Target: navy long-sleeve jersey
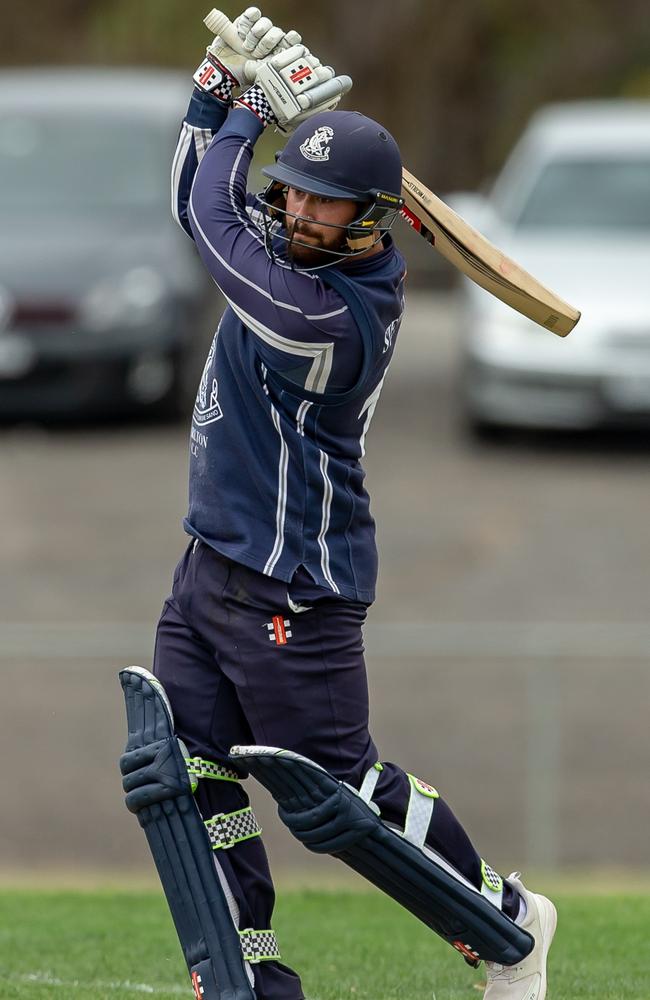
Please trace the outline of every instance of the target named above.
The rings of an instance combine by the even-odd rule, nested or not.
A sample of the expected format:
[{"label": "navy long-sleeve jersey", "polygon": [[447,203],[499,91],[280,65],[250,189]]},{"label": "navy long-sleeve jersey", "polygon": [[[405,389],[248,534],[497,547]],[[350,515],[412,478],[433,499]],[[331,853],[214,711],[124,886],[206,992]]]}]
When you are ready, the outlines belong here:
[{"label": "navy long-sleeve jersey", "polygon": [[202,260],[228,302],[208,355],[193,412],[190,448],[190,495],[185,530],[235,561],[287,582],[302,565],[318,586],[351,599],[369,603],[374,599],[377,565],[375,534],[361,463],[365,438],[395,345],[404,305],[405,262],[388,236],[380,253],[311,272],[293,270],[286,260],[272,260],[265,248],[258,200],[245,189],[254,144],[263,128],[256,116],[246,109],[227,110],[218,101],[195,90],[182,128],[172,168],[172,209],[175,218],[195,241]]}]

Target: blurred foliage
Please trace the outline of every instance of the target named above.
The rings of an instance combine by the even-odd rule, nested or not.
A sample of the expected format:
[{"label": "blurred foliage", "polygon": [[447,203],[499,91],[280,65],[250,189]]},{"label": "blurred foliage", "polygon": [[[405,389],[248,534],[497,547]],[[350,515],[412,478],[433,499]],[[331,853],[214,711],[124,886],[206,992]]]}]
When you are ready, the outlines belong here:
[{"label": "blurred foliage", "polygon": [[[382,121],[397,137],[409,167],[441,191],[476,185],[496,170],[534,108],[548,101],[610,96],[650,97],[650,24],[648,0],[453,0],[314,0],[308,5],[289,0],[268,0],[263,10],[284,27],[296,26],[315,53],[355,79],[355,88],[347,103]],[[30,63],[137,64],[195,68],[209,37],[201,21],[211,5],[203,0],[37,0],[27,7],[3,3],[3,31],[0,36],[0,64],[9,65]],[[223,0],[222,8],[233,18],[243,7],[230,0]]]}]

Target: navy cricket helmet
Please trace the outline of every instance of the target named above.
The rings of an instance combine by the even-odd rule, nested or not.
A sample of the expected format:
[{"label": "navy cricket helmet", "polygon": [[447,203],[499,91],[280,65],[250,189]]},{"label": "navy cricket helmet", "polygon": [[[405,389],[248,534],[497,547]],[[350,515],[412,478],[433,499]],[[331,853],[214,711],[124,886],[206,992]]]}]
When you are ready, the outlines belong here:
[{"label": "navy cricket helmet", "polygon": [[348,248],[344,255],[361,252],[376,243],[390,227],[403,203],[401,195],[402,165],[397,141],[380,124],[358,112],[346,111],[324,111],[309,118],[298,127],[276,158],[276,164],[262,168],[262,173],[272,180],[264,196],[269,207],[277,213],[279,193],[289,187],[318,196],[355,201],[360,205],[359,215],[345,229]]}]

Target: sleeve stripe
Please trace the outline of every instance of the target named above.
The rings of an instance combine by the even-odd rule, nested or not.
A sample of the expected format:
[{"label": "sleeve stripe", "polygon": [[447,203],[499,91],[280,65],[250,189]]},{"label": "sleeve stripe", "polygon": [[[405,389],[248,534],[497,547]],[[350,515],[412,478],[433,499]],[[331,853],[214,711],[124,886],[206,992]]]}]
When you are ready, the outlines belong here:
[{"label": "sleeve stripe", "polygon": [[302,315],[302,310],[295,306],[275,300],[269,292],[254,283],[228,264],[226,260],[220,255],[208,239],[196,216],[193,203],[193,188],[189,200],[188,207],[195,225],[205,245],[217,259],[224,269],[250,287],[261,294],[275,305],[297,313]]},{"label": "sleeve stripe", "polygon": [[[274,299],[270,292],[256,284],[229,265],[210,242],[206,235],[197,218],[193,202],[193,185],[188,204],[188,210],[201,237],[206,246],[228,272],[269,300],[276,306],[305,316],[304,312],[297,306],[279,301]],[[247,139],[243,144],[236,159],[231,176],[231,183],[243,153],[250,144]],[[326,314],[306,317],[311,320],[326,318],[337,313]],[[244,222],[248,232],[250,227]],[[312,280],[316,276],[309,275]],[[342,311],[348,308],[345,306]],[[256,235],[257,240],[260,237]]]},{"label": "sleeve stripe", "polygon": [[194,138],[194,142],[198,163],[200,163],[212,139],[211,133],[207,130],[189,126],[192,128]]},{"label": "sleeve stripe", "polygon": [[181,226],[178,206],[178,202],[180,181],[192,140],[192,134],[189,126],[184,121],[172,164],[171,181],[171,209],[174,220]]},{"label": "sleeve stripe", "polygon": [[234,183],[236,175],[243,153],[247,147],[245,143],[240,150],[234,162],[229,181],[229,191],[231,203],[233,210],[248,232],[255,238],[258,243],[263,244],[264,240],[258,228],[254,225],[253,220],[249,218],[247,214],[243,215],[239,209],[234,196]]}]

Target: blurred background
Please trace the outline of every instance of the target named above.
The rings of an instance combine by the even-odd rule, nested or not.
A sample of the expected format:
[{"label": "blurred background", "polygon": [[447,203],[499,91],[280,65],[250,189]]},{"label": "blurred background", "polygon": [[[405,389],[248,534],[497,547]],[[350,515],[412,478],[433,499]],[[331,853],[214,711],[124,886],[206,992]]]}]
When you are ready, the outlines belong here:
[{"label": "blurred background", "polygon": [[[366,465],[381,553],[379,592],[366,632],[374,736],[382,754],[435,784],[455,808],[486,858],[496,867],[557,871],[647,869],[650,802],[647,708],[650,698],[648,439],[650,420],[650,28],[643,0],[569,0],[565,3],[414,0],[329,0],[306,5],[270,0],[264,12],[287,28],[295,25],[313,50],[356,81],[350,105],[379,119],[397,136],[408,168],[584,314],[567,342],[529,323],[464,282],[404,224],[396,237],[409,260],[410,282],[399,346],[368,439]],[[117,762],[126,738],[118,669],[130,662],[150,665],[154,627],[184,541],[188,432],[194,389],[222,304],[187,239],[168,215],[169,173],[178,129],[191,89],[191,76],[210,38],[201,22],[209,6],[196,0],[52,0],[3,10],[0,85],[0,699],[0,878],[152,876],[143,835],[123,805]],[[281,829],[265,791],[251,788],[278,871],[332,874],[333,862],[308,855]],[[283,142],[269,130],[256,155],[251,187],[261,187],[259,168]],[[233,18],[241,9],[223,0],[222,7]]]}]

